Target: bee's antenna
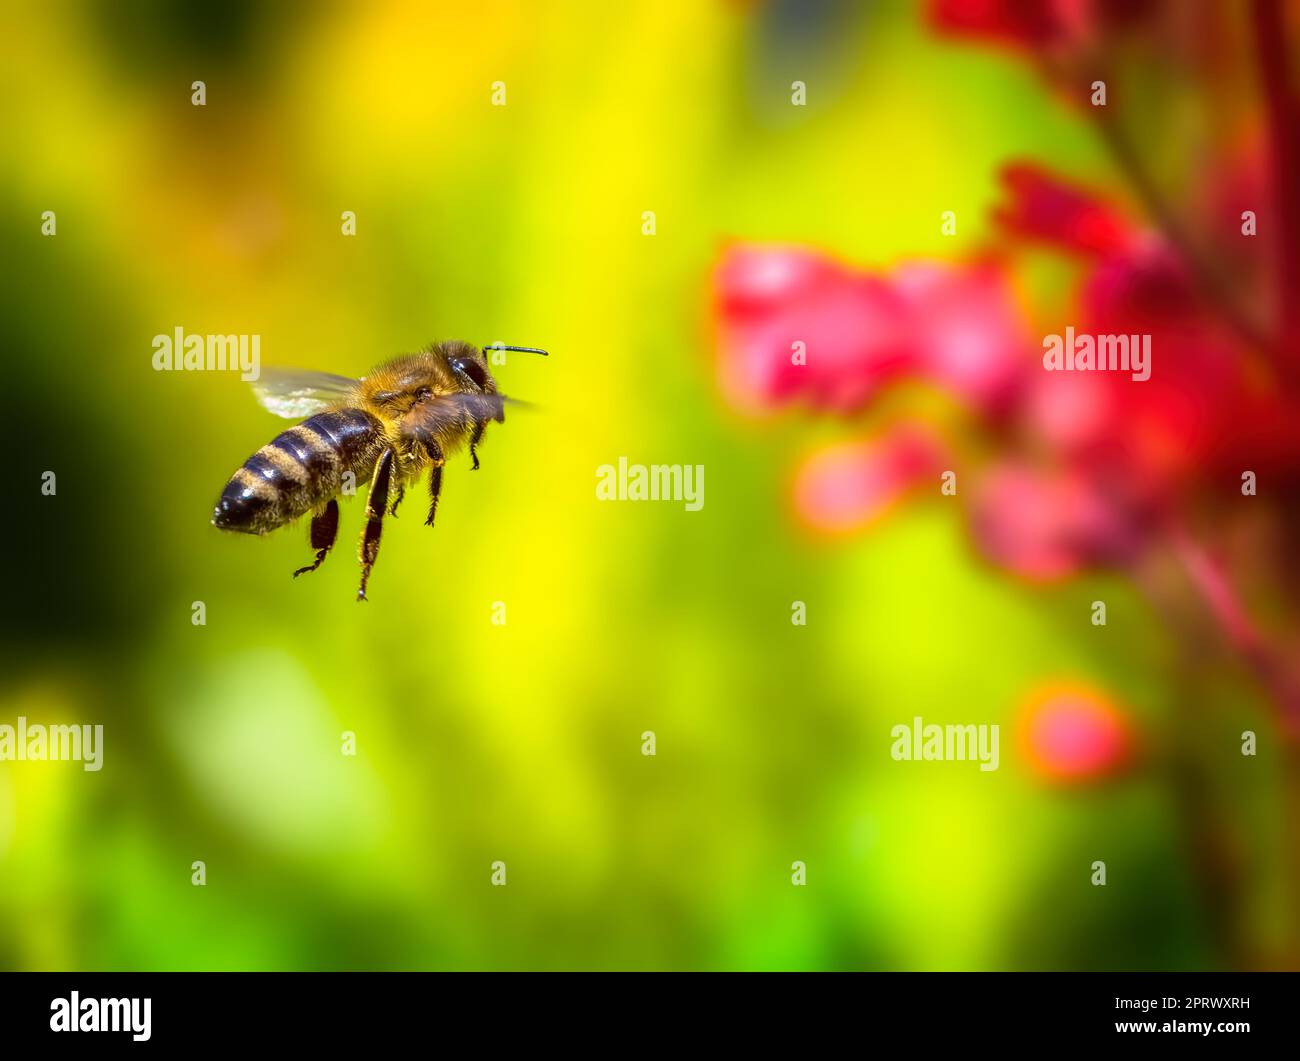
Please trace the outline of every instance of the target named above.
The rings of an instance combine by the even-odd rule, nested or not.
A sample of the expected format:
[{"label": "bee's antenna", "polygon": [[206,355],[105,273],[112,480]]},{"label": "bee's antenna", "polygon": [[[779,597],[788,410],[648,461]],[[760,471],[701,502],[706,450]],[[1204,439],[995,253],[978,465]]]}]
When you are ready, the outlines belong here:
[{"label": "bee's antenna", "polygon": [[528,352],[538,354],[544,356],[548,356],[548,351],[539,348],[535,348],[518,346],[502,345],[495,343],[487,344],[482,348],[485,353],[489,350],[495,350],[517,352]]}]

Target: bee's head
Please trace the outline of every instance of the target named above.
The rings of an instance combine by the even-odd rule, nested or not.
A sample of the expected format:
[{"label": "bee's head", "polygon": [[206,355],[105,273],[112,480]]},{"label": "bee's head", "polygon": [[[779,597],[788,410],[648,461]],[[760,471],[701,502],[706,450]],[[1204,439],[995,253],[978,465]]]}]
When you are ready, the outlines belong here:
[{"label": "bee's head", "polygon": [[458,341],[448,341],[436,345],[432,352],[446,367],[446,376],[453,390],[468,393],[493,394],[497,392],[496,384],[488,365],[486,353],[466,342]]},{"label": "bee's head", "polygon": [[499,342],[484,345],[481,352],[470,344],[461,342],[442,343],[435,349],[444,353],[452,370],[463,378],[467,377],[484,393],[497,393],[495,382],[489,370],[489,355],[501,354],[503,364],[505,352],[522,352],[548,356],[547,351],[539,348],[506,345]]},{"label": "bee's head", "polygon": [[496,394],[497,388],[489,368],[489,354],[512,352],[532,353],[547,356],[547,351],[537,348],[506,345],[498,342],[484,345],[481,351],[468,343],[457,341],[439,343],[432,351],[445,361],[451,373],[462,384],[457,389],[474,393]]},{"label": "bee's head", "polygon": [[401,358],[382,366],[361,382],[365,396],[392,415],[403,416],[416,405],[433,397],[457,393],[472,394],[498,394],[497,386],[489,368],[488,355],[490,351],[513,351],[546,354],[544,350],[496,344],[480,349],[467,342],[453,340],[435,344],[422,353]]}]

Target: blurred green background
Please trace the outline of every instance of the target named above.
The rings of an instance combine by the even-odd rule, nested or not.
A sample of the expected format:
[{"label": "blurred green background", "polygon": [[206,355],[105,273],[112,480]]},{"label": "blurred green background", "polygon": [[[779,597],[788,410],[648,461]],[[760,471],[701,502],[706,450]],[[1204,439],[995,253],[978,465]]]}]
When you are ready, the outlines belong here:
[{"label": "blurred green background", "polygon": [[[909,4],[836,8],[785,31],[749,4],[484,3],[437,6],[230,4],[218,15],[158,3],[8,6],[0,34],[2,329],[14,477],[0,720],[103,723],[104,770],[63,763],[0,763],[0,968],[17,969],[657,968],[824,969],[1205,968],[1263,959],[1294,901],[1284,885],[1279,763],[1219,756],[1213,773],[1188,779],[1178,750],[1272,727],[1265,707],[1237,677],[1188,670],[1175,642],[1127,582],[1101,577],[1030,589],[979,564],[956,512],[935,502],[902,510],[870,537],[832,544],[809,541],[788,510],[791,459],[846,428],[793,415],[756,425],[724,410],[715,381],[708,275],[727,238],[800,241],[872,266],[915,253],[952,256],[981,239],[1000,161],[1021,154],[1102,183],[1109,174],[1096,143],[1006,57],[933,40]],[[448,469],[436,532],[425,529],[417,495],[387,527],[367,606],[353,603],[361,501],[345,501],[339,547],[316,575],[289,579],[310,556],[304,527],[260,539],[218,533],[207,521],[222,485],[242,460],[282,428],[233,375],[153,372],[151,338],[180,326],[193,333],[260,333],[263,361],[359,375],[377,361],[443,337],[547,346],[550,359],[518,357],[497,372],[503,390],[541,405],[489,430],[477,475],[462,457]],[[1086,681],[1122,703],[1150,752],[1134,773],[1083,789],[1051,787],[1026,768],[1011,739],[1019,703],[1053,680]],[[912,719],[1003,724],[1001,770],[891,761],[889,728]],[[598,503],[595,468],[618,461],[705,465],[705,508]],[[1197,868],[1207,804],[1233,838],[1240,889],[1231,907]],[[1078,618],[1099,595],[1111,603],[1101,635]],[[963,219],[957,240],[942,238],[936,218],[947,208]],[[807,108],[788,106],[794,78],[810,82]],[[1089,884],[1094,859],[1108,861],[1108,887]],[[808,626],[790,624],[793,600],[808,603]],[[57,472],[57,496],[39,496],[45,469]],[[357,236],[340,235],[342,211],[357,212]],[[493,861],[508,864],[508,886],[490,885]],[[807,863],[808,886],[791,887],[793,861]],[[57,237],[40,235],[44,210],[57,212]],[[340,754],[341,732],[356,732],[357,756]],[[208,105],[191,106],[191,81],[202,79]],[[206,862],[207,886],[191,885],[192,861]],[[641,755],[643,731],[656,732],[657,756]]]}]

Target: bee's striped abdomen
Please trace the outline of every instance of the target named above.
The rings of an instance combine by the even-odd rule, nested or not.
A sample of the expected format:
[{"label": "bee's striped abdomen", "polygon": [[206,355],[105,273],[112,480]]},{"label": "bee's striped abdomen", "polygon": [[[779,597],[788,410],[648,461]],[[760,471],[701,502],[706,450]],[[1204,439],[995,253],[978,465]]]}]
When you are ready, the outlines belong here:
[{"label": "bee's striped abdomen", "polygon": [[350,408],[320,413],[287,430],[252,455],[228,482],[214,512],[213,522],[218,528],[262,534],[293,520],[332,497],[341,488],[344,472],[353,471],[358,483],[366,482],[383,443],[382,424],[374,417],[360,409]]}]

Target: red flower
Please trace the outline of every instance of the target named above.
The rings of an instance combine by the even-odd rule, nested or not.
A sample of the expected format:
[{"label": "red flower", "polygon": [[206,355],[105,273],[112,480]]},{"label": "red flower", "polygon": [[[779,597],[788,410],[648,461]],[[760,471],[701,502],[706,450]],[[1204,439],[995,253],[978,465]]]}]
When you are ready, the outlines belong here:
[{"label": "red flower", "polygon": [[930,20],[940,32],[986,38],[995,42],[1025,47],[1043,47],[1061,36],[1065,28],[1058,12],[1058,5],[1048,0],[930,0]]},{"label": "red flower", "polygon": [[913,364],[905,339],[902,302],[886,283],[874,277],[852,271],[823,256],[799,248],[738,248],[729,251],[718,265],[714,281],[723,352],[719,367],[721,387],[735,405],[751,413],[800,398],[825,411],[848,412],[862,407],[884,380],[896,377]]},{"label": "red flower", "polygon": [[[1139,224],[1109,198],[1058,177],[1040,164],[1017,162],[1002,171],[1005,199],[994,213],[1002,238],[962,263],[910,263],[885,271],[857,270],[805,248],[732,246],[715,270],[720,377],[729,399],[751,412],[801,403],[815,413],[860,414],[892,383],[920,384],[955,398],[957,407],[921,396],[921,408],[945,419],[944,436],[970,442],[952,456],[915,422],[871,440],[839,443],[805,460],[794,481],[794,509],[807,526],[834,534],[862,530],[919,484],[936,481],[940,463],[958,473],[975,541],[985,556],[1023,577],[1046,581],[1105,564],[1135,570],[1153,546],[1182,569],[1192,593],[1300,731],[1300,684],[1290,660],[1296,625],[1277,638],[1256,624],[1245,601],[1272,592],[1295,600],[1294,580],[1282,576],[1243,595],[1232,582],[1231,543],[1270,533],[1285,541],[1300,525],[1300,510],[1287,499],[1300,479],[1300,221],[1300,157],[1285,42],[1289,27],[1276,4],[1252,8],[1264,108],[1227,125],[1217,116],[1206,127],[1236,130],[1216,165],[1187,169],[1183,202],[1164,201],[1166,182],[1153,179],[1126,120],[1091,105],[1083,88],[1097,75],[1118,69],[1116,52],[1182,48],[1215,21],[1194,5],[1135,0],[930,0],[929,21],[942,32],[978,37],[1033,52],[1050,85],[1091,119],[1149,219]],[[1052,777],[1099,776],[1124,758],[1128,731],[1104,699],[1084,692],[1035,709],[1029,726],[1031,760]],[[1071,257],[1080,274],[1072,306],[1032,319],[1013,296],[1016,256],[1031,242]],[[1082,336],[1129,367],[1047,363],[1043,351],[1063,349]],[[1267,551],[1240,569],[1288,574],[1285,557]],[[1167,596],[1167,579],[1145,581]],[[1219,539],[1203,547],[1191,531]],[[1202,530],[1211,511],[1222,526]]]},{"label": "red flower", "polygon": [[1065,684],[1047,686],[1037,691],[1029,700],[1020,719],[1020,744],[1028,765],[1039,775],[1051,781],[1072,783],[1093,782],[1115,775],[1132,762],[1135,742],[1132,729],[1125,715],[1103,694],[1089,687]]},{"label": "red flower", "polygon": [[971,517],[976,542],[991,560],[1025,577],[1043,581],[1064,577],[1086,567],[1121,564],[1135,557],[1144,539],[1142,525],[1129,506],[1077,471],[1067,470],[1051,474],[1036,470],[1021,462],[1002,463],[980,477]]},{"label": "red flower", "polygon": [[1004,412],[1032,363],[1028,352],[1031,346],[1022,311],[1015,305],[1004,270],[992,262],[960,267],[927,262],[908,264],[897,269],[890,278],[893,288],[905,301],[907,333],[917,376],[987,414]]},{"label": "red flower", "polygon": [[1010,195],[1010,201],[994,210],[993,217],[1009,232],[1023,238],[1041,240],[1064,250],[1090,255],[1113,254],[1132,247],[1138,231],[1116,211],[1092,194],[1061,180],[1040,166],[1029,163],[1018,163],[1006,166],[1000,175]]},{"label": "red flower", "polygon": [[715,271],[716,310],[721,342],[720,375],[723,390],[735,405],[752,413],[801,399],[822,412],[849,413],[863,408],[885,384],[909,376],[923,379],[989,411],[1003,406],[1027,366],[1027,340],[1020,311],[1013,304],[1003,273],[990,264],[959,268],[939,263],[912,263],[885,277],[857,271],[811,251],[757,246],[730,248]]},{"label": "red flower", "polygon": [[[720,376],[730,400],[751,411],[802,403],[815,413],[864,413],[890,384],[907,383],[947,393],[959,408],[922,398],[922,407],[945,419],[944,437],[970,441],[952,458],[915,425],[873,440],[840,444],[809,458],[796,475],[794,501],[799,518],[815,529],[841,533],[866,527],[918,483],[933,481],[941,461],[958,473],[975,540],[986,557],[1019,575],[1044,581],[1102,565],[1135,569],[1153,544],[1182,566],[1203,605],[1294,717],[1300,719],[1300,696],[1273,640],[1246,620],[1222,557],[1177,544],[1213,510],[1238,526],[1272,522],[1283,535],[1300,525],[1296,507],[1282,501],[1300,479],[1300,218],[1290,207],[1300,180],[1285,49],[1276,45],[1287,29],[1275,5],[1255,6],[1265,108],[1239,122],[1222,166],[1190,171],[1185,202],[1167,203],[1127,133],[1131,123],[1084,102],[1079,86],[1106,69],[1119,31],[1134,45],[1163,46],[1149,30],[1173,20],[1189,31],[1207,25],[1195,9],[1141,0],[931,0],[930,19],[940,31],[976,36],[1036,52],[1048,80],[1092,119],[1150,220],[1140,224],[1107,197],[1067,181],[1037,163],[1016,162],[1003,169],[1004,200],[994,213],[1002,239],[961,263],[911,263],[883,271],[857,270],[807,249],[732,246],[715,274]],[[1072,257],[1080,275],[1075,300],[1048,319],[1031,318],[1013,295],[1016,257],[1030,242]],[[1043,359],[1082,338],[1124,364],[1079,365]],[[1205,504],[1210,498],[1249,496],[1250,471],[1271,493],[1246,507]]]},{"label": "red flower", "polygon": [[930,0],[929,21],[939,33],[976,38],[1026,51],[1060,51],[1089,43],[1107,31],[1129,27],[1147,18],[1155,7],[1153,0]]},{"label": "red flower", "polygon": [[876,520],[908,491],[928,481],[938,494],[943,448],[929,433],[910,425],[897,428],[881,438],[836,445],[818,452],[798,470],[794,492],[796,511],[807,524],[818,530],[831,533],[857,532]]}]

